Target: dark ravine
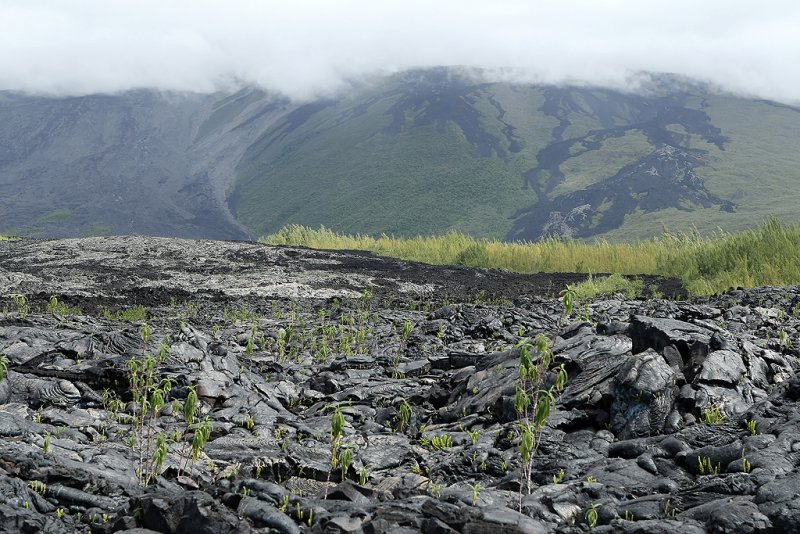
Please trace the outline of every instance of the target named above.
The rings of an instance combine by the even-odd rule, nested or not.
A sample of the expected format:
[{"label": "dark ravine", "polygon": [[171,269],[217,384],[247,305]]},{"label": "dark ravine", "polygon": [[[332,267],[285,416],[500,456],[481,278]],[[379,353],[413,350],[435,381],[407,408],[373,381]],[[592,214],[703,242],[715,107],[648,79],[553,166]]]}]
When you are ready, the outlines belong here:
[{"label": "dark ravine", "polygon": [[[561,321],[562,305],[553,295],[580,275],[513,275],[501,272],[427,266],[347,252],[329,252],[246,243],[124,237],[0,243],[1,351],[8,361],[8,375],[0,387],[0,529],[6,532],[193,532],[198,533],[295,532],[587,532],[596,511],[595,532],[790,532],[800,530],[800,425],[800,381],[797,377],[800,287],[735,290],[714,298],[688,300],[673,280],[649,280],[685,300],[627,300],[617,295],[578,305],[570,320]],[[167,346],[156,373],[172,382],[169,401],[185,399],[192,385],[200,397],[201,416],[212,423],[210,438],[197,462],[182,466],[181,453],[196,427],[186,430],[181,412],[168,401],[152,431],[178,434],[155,481],[143,488],[136,480],[137,451],[131,450],[129,360]],[[552,412],[535,457],[532,494],[519,497],[520,465],[514,395],[519,373],[519,336],[556,335],[554,366],[564,365],[570,377]],[[343,443],[352,449],[352,465],[344,481],[338,469],[329,476],[331,408],[339,405],[345,417]],[[142,325],[103,316],[139,304],[145,306],[153,336],[145,344],[140,335]],[[83,313],[46,312],[52,295]],[[407,428],[398,431],[402,399],[413,408]],[[427,443],[447,434],[453,445],[435,448]],[[19,293],[28,296],[28,311],[12,298]],[[720,422],[709,425],[714,409],[720,409]]]}]

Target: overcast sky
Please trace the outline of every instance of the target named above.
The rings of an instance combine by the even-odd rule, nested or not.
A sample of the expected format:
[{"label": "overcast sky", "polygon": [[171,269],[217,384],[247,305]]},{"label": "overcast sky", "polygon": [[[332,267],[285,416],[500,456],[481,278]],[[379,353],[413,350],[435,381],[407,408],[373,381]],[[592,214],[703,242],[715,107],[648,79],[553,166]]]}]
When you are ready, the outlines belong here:
[{"label": "overcast sky", "polygon": [[145,87],[206,92],[251,83],[298,98],[309,98],[341,89],[350,81],[414,67],[462,65],[488,69],[490,78],[522,81],[587,83],[617,87],[633,87],[641,72],[670,72],[708,82],[726,90],[795,104],[800,103],[800,1],[660,0],[319,0],[0,0],[0,88],[70,95]]}]

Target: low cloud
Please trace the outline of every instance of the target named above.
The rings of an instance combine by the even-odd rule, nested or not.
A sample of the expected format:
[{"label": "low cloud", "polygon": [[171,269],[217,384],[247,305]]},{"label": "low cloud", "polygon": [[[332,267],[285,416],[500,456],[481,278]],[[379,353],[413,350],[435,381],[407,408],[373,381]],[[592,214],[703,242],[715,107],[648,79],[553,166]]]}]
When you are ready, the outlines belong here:
[{"label": "low cloud", "polygon": [[705,82],[727,91],[794,104],[800,103],[800,3],[791,0],[760,3],[708,0],[628,0],[506,1],[330,0],[279,2],[275,0],[191,0],[116,2],[105,0],[4,0],[0,6],[0,89],[64,95],[122,91],[135,88],[206,92],[252,84],[302,100],[332,93],[371,76],[420,67],[460,65],[483,69],[485,78],[544,83],[577,83],[635,89],[645,72],[670,73]]}]

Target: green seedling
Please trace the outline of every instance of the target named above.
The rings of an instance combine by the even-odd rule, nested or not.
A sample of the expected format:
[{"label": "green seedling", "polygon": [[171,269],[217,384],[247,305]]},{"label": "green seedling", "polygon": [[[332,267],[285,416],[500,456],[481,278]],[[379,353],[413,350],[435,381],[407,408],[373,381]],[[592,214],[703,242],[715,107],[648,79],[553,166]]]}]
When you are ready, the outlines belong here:
[{"label": "green seedling", "polygon": [[742,454],[741,454],[743,466],[743,472],[747,474],[751,473],[752,467],[752,466],[750,462],[746,459],[745,455],[745,451],[746,450],[742,449]]},{"label": "green seedling", "polygon": [[713,405],[710,407],[705,409],[702,416],[701,421],[706,424],[711,425],[716,425],[724,423],[728,419],[717,405]]},{"label": "green seedling", "polygon": [[404,342],[407,342],[414,327],[413,323],[407,319],[403,322],[402,329],[402,338]]},{"label": "green seedling", "polygon": [[[339,407],[337,405],[331,417],[331,428],[330,432],[331,446],[331,461],[328,473],[327,481],[330,482],[331,471],[336,468],[339,461],[339,457],[337,453],[339,449],[341,438],[342,438],[346,421],[344,416]],[[324,499],[327,500],[328,488],[326,484],[326,489]]]},{"label": "green seedling", "polygon": [[698,468],[701,475],[715,475],[719,474],[721,467],[720,463],[714,466],[711,461],[710,457],[703,457],[705,458],[698,457]]},{"label": "green seedling", "polygon": [[430,442],[432,448],[439,450],[446,448],[449,448],[453,446],[453,441],[451,436],[447,434],[443,434],[438,436],[433,437]]},{"label": "green seedling", "polygon": [[600,505],[594,502],[587,511],[585,515],[586,520],[588,525],[591,530],[596,526],[598,519],[598,514],[597,510]]},{"label": "green seedling", "polygon": [[634,518],[634,514],[631,512],[627,510],[625,512],[625,520],[633,522],[635,520]]},{"label": "green seedling", "polygon": [[746,424],[747,428],[753,436],[758,435],[757,425],[757,421],[753,419],[751,419],[746,421]]},{"label": "green seedling", "polygon": [[341,476],[342,480],[346,480],[352,461],[352,451],[349,447],[345,447],[340,450],[338,462],[340,466],[341,472]]},{"label": "green seedling", "polygon": [[479,481],[472,484],[468,484],[472,491],[472,507],[476,506],[479,498],[480,493],[483,488]]},{"label": "green seedling", "polygon": [[553,476],[553,484],[558,484],[564,481],[565,473],[564,469],[560,469],[558,473],[554,475]]},{"label": "green seedling", "polygon": [[399,410],[400,414],[400,419],[398,431],[403,432],[405,428],[407,428],[410,422],[413,412],[411,405],[407,401],[406,399],[402,399]]}]

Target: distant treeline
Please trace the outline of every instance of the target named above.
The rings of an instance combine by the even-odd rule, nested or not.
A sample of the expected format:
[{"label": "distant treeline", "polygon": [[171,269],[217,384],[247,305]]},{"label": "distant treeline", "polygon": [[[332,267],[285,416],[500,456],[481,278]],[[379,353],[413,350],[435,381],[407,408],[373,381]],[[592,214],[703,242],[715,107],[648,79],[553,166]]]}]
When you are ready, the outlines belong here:
[{"label": "distant treeline", "polygon": [[474,238],[457,232],[437,236],[402,238],[383,235],[379,237],[340,234],[324,227],[314,229],[299,225],[290,225],[261,239],[264,243],[302,246],[320,249],[347,249],[371,251],[379,255],[436,264],[455,264],[471,267],[494,268],[520,273],[553,272],[607,273],[633,275],[648,274],[680,278],[689,292],[698,296],[719,293],[732,287],[775,286],[800,284],[800,227],[770,218],[755,229],[735,234],[719,232],[712,236],[702,236],[697,233],[667,233],[649,240],[631,243],[585,242],[570,239],[550,238],[534,242],[504,242]]}]

